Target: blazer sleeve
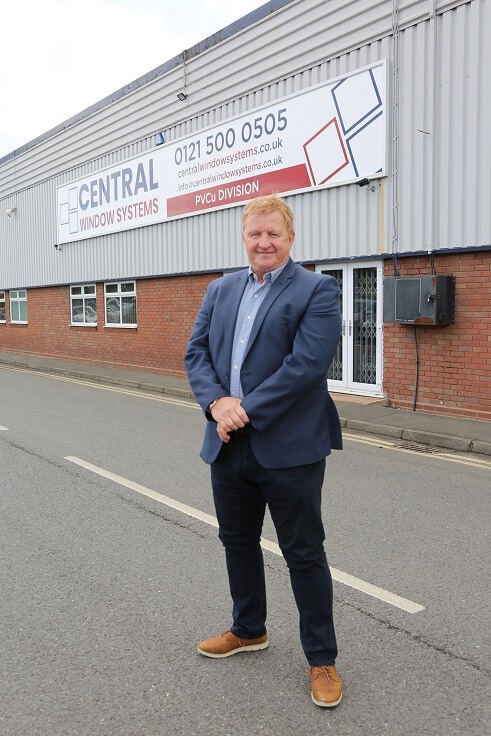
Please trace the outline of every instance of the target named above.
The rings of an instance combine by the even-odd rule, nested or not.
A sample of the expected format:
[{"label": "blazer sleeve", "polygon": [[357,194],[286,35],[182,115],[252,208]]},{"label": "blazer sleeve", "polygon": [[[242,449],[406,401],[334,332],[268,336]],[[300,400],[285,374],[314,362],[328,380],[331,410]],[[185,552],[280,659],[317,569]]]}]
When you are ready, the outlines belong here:
[{"label": "blazer sleeve", "polygon": [[204,297],[195,322],[187,347],[185,357],[185,365],[190,385],[196,399],[206,416],[206,410],[210,403],[216,399],[228,395],[227,390],[222,386],[215,370],[211,356],[209,344],[209,338],[212,309],[212,299],[208,290]]},{"label": "blazer sleeve", "polygon": [[261,432],[290,412],[297,412],[301,415],[302,401],[312,401],[312,392],[324,386],[328,370],[336,351],[341,332],[341,316],[339,306],[339,288],[335,279],[323,276],[313,291],[311,298],[297,326],[290,351],[276,370],[266,377],[250,392],[246,395],[242,403],[254,426]]}]

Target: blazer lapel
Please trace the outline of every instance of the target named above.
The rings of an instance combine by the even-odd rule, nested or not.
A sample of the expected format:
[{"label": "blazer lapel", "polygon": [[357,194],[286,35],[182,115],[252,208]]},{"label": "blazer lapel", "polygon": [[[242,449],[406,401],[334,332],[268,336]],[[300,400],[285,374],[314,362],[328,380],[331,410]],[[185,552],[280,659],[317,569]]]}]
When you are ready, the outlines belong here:
[{"label": "blazer lapel", "polygon": [[274,302],[286,287],[288,287],[295,272],[295,263],[290,259],[286,267],[269,289],[263,301],[260,306],[253,325],[246,349],[244,356],[244,361],[257,335],[267,313]]}]

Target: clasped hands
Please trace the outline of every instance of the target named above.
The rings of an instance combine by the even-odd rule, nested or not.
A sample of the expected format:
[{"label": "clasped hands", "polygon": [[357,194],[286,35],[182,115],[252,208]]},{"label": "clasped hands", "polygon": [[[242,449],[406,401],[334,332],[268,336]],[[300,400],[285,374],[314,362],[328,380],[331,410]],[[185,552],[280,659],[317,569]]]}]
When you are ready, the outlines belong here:
[{"label": "clasped hands", "polygon": [[226,443],[230,440],[230,433],[235,430],[244,427],[250,421],[248,416],[241,404],[241,399],[232,397],[223,397],[218,399],[211,411],[211,415],[217,424],[217,432],[221,440]]}]

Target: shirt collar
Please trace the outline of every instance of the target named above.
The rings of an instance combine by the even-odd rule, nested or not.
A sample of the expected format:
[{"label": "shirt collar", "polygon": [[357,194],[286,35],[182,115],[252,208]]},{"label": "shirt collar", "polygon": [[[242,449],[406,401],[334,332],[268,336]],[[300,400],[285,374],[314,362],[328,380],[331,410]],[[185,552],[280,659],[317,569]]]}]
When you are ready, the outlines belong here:
[{"label": "shirt collar", "polygon": [[[272,285],[287,265],[288,261],[278,268],[270,272],[267,272],[264,276],[264,282],[267,284]],[[248,278],[258,281],[258,277],[254,272],[251,266],[249,266],[249,274]]]}]

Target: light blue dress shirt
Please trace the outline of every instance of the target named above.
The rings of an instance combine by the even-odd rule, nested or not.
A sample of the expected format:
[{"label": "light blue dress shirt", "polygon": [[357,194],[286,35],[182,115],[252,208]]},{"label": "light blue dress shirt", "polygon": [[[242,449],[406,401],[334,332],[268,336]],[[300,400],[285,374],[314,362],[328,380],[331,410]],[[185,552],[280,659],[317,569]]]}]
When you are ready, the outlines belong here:
[{"label": "light blue dress shirt", "polygon": [[286,266],[285,264],[279,268],[264,275],[263,283],[260,282],[250,266],[249,269],[249,276],[239,308],[235,327],[230,376],[230,395],[234,397],[243,398],[243,393],[240,378],[241,367],[254,321],[260,306],[266,295],[268,290]]}]

